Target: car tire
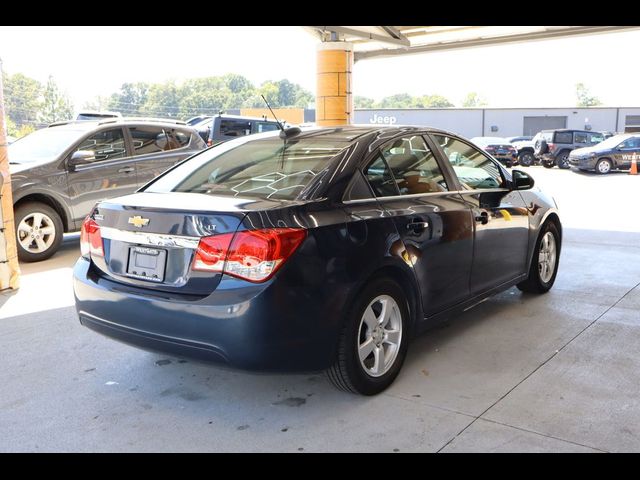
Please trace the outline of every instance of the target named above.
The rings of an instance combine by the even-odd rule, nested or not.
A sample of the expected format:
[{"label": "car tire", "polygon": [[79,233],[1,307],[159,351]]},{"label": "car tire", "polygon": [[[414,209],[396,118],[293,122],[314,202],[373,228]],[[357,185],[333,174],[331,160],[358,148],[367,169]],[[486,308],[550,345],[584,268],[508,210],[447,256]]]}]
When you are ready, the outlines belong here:
[{"label": "car tire", "polygon": [[595,168],[595,172],[601,175],[607,174],[611,172],[612,168],[612,163],[609,159],[605,158],[601,159],[599,159],[596,163]]},{"label": "car tire", "polygon": [[544,160],[543,159],[542,164],[545,168],[549,168],[549,169],[554,167],[554,164],[555,163]]},{"label": "car tire", "polygon": [[555,161],[558,168],[563,169],[570,169],[569,158],[570,151],[568,150],[564,150],[558,154]]},{"label": "car tire", "polygon": [[48,259],[58,250],[63,238],[64,227],[60,216],[51,206],[38,202],[27,202],[16,206],[14,213],[18,259],[24,262],[36,262]]},{"label": "car tire", "polygon": [[338,350],[333,364],[326,372],[328,378],[335,387],[348,392],[365,395],[374,395],[383,391],[395,380],[403,364],[408,349],[410,320],[407,301],[402,289],[395,281],[387,278],[380,278],[371,282],[357,297],[348,315],[339,339]]},{"label": "car tire", "polygon": [[561,245],[559,232],[555,224],[551,221],[547,221],[542,228],[537,240],[527,279],[517,284],[517,288],[524,292],[541,294],[545,293],[551,289],[555,281],[557,275]]},{"label": "car tire", "polygon": [[523,152],[518,155],[518,161],[520,165],[526,167],[531,166],[534,164],[535,160],[533,153],[526,151],[527,152]]}]

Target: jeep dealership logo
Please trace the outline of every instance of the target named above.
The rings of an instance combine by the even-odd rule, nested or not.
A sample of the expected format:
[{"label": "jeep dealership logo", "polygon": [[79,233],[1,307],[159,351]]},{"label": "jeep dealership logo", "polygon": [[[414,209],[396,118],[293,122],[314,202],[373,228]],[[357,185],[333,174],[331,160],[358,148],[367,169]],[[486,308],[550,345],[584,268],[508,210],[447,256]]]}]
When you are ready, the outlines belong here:
[{"label": "jeep dealership logo", "polygon": [[380,116],[376,114],[375,114],[369,119],[369,123],[374,124],[381,124],[392,125],[397,123],[397,118],[394,116]]}]

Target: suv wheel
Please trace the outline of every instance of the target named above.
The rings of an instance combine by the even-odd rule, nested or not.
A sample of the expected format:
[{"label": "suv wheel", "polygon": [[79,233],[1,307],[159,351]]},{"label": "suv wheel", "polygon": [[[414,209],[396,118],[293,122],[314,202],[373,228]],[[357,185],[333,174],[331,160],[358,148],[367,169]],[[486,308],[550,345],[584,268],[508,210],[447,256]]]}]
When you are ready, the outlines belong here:
[{"label": "suv wheel", "polygon": [[521,166],[525,166],[526,167],[531,166],[534,164],[535,158],[532,152],[528,151],[524,151],[526,152],[521,152],[518,156],[518,161]]},{"label": "suv wheel", "polygon": [[374,395],[384,390],[394,381],[400,370],[407,352],[409,328],[409,312],[405,295],[399,285],[393,280],[383,278],[375,280],[366,287],[356,300],[340,337],[337,355],[333,365],[326,372],[330,381],[339,389],[364,395]]},{"label": "suv wheel", "polygon": [[556,163],[559,168],[564,169],[570,169],[569,158],[570,151],[568,150],[563,150],[556,158]]},{"label": "suv wheel", "polygon": [[599,159],[595,165],[595,169],[596,173],[601,174],[607,174],[611,171],[612,167],[611,161],[608,159]]},{"label": "suv wheel", "polygon": [[18,255],[19,260],[26,262],[36,262],[50,258],[58,249],[62,241],[63,227],[62,221],[58,213],[48,205],[37,202],[28,202],[18,206],[15,210],[16,235]]}]

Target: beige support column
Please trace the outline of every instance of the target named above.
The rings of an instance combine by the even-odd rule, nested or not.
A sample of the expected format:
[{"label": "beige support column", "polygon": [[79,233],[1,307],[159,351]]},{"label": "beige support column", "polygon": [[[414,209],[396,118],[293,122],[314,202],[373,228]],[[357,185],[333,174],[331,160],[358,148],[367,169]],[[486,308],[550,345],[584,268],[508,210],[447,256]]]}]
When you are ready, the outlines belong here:
[{"label": "beige support column", "polygon": [[342,125],[352,123],[353,117],[353,101],[351,85],[351,78],[353,63],[353,44],[348,42],[323,42],[318,45],[317,58],[317,84],[316,107],[316,124],[322,126]]},{"label": "beige support column", "polygon": [[2,76],[2,63],[0,60],[0,290],[4,290],[8,288],[17,289],[19,286],[19,276],[20,272],[18,263],[13,213],[13,206],[6,133],[5,128],[4,103]]}]

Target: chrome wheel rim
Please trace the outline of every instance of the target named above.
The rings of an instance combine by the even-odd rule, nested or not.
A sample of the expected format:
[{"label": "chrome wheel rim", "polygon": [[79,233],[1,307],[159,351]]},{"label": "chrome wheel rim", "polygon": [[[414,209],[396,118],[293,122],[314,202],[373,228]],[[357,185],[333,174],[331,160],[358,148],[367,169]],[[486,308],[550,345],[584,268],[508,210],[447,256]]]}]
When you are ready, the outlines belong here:
[{"label": "chrome wheel rim", "polygon": [[51,247],[55,239],[56,232],[53,220],[48,216],[40,212],[35,212],[27,215],[19,222],[17,230],[18,241],[23,249],[31,253],[36,254],[44,252]]},{"label": "chrome wheel rim", "polygon": [[598,171],[601,173],[608,173],[610,169],[610,165],[609,162],[605,161],[603,161],[598,164]]},{"label": "chrome wheel rim", "polygon": [[542,282],[547,283],[550,281],[554,273],[557,259],[556,250],[556,241],[554,236],[551,232],[547,232],[543,237],[540,246],[538,260],[538,264],[539,276]]},{"label": "chrome wheel rim", "polygon": [[360,363],[365,372],[372,377],[380,377],[389,371],[393,366],[398,354],[402,339],[402,317],[400,309],[397,303],[390,295],[380,295],[371,301],[363,313],[358,330],[357,350]]}]

